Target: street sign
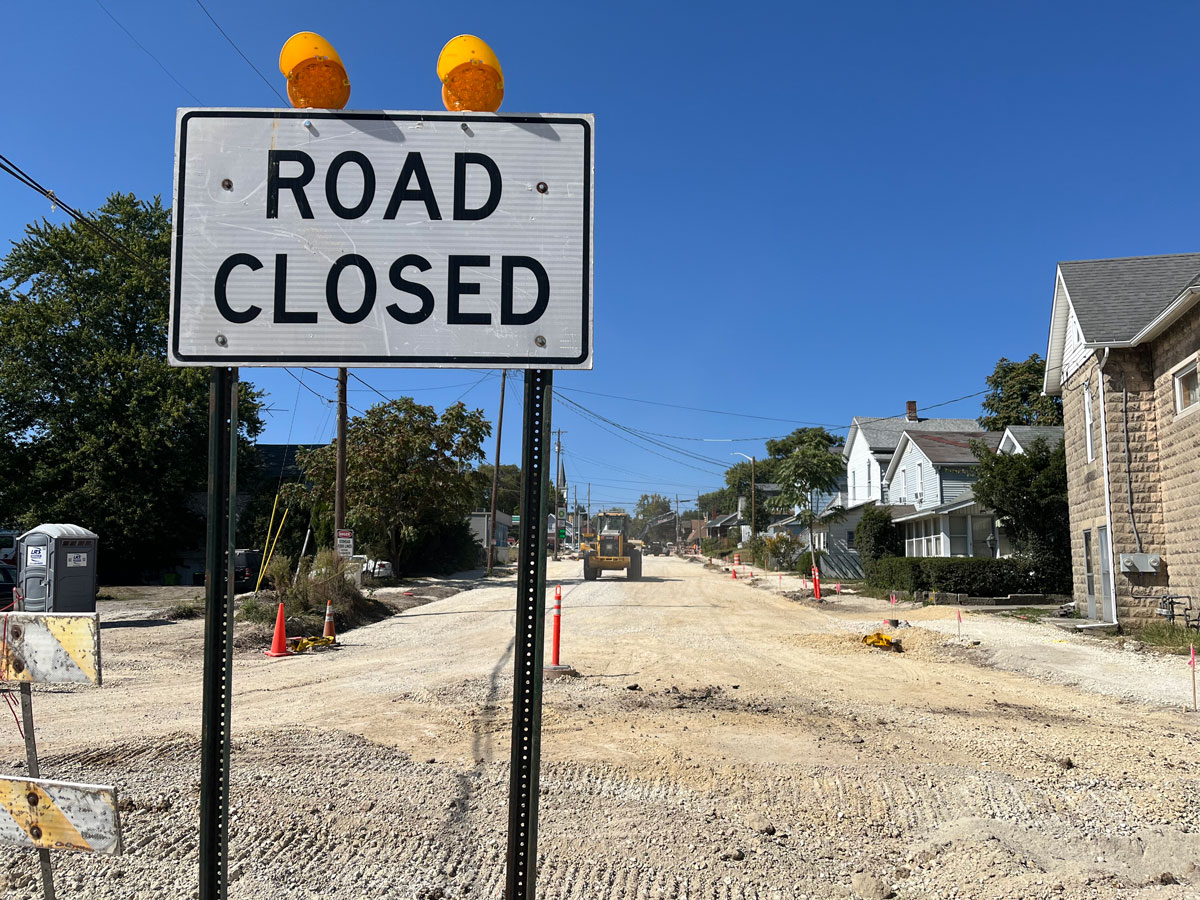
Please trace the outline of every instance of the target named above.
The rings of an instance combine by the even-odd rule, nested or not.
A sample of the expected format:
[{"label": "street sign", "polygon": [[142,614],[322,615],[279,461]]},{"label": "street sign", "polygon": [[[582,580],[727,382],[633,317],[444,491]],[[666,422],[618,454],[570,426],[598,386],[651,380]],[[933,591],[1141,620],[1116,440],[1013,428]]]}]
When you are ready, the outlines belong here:
[{"label": "street sign", "polygon": [[337,530],[336,537],[336,544],[337,556],[348,559],[354,555],[354,534],[352,530],[346,529]]},{"label": "street sign", "polygon": [[121,855],[122,845],[116,788],[111,786],[89,785],[0,775],[0,842],[32,849],[81,851],[115,855]]},{"label": "street sign", "polygon": [[503,115],[476,113],[240,109],[180,109],[177,125],[169,360],[185,366],[384,366],[551,369],[592,367],[593,118],[589,115]]}]

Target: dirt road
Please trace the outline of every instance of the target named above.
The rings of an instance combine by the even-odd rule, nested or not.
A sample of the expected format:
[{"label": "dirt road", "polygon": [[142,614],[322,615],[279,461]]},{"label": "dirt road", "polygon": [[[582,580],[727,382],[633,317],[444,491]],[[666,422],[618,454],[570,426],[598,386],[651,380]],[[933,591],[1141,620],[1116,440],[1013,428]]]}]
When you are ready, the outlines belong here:
[{"label": "dirt road", "polygon": [[[609,576],[584,585],[576,562],[550,563],[550,580],[564,585],[564,657],[582,676],[545,685],[539,896],[575,900],[813,898],[862,896],[997,898],[1192,897],[1200,853],[1198,722],[1179,710],[1089,691],[989,665],[1017,623],[989,622],[978,647],[955,639],[947,610],[911,611],[903,655],[867,649],[858,637],[891,607],[857,597],[814,609],[677,559],[647,558],[640,583]],[[512,580],[457,594],[346,635],[341,651],[276,661],[246,652],[235,660],[232,898],[499,898],[502,892],[514,590]],[[187,897],[194,884],[202,623],[165,623],[151,610],[127,607],[104,616],[105,687],[98,690],[39,691],[35,702],[47,777],[120,785],[127,855],[113,860],[59,855],[60,898]],[[34,856],[4,850],[0,881],[13,897],[34,897]],[[9,773],[23,756],[15,726],[0,727],[0,761]],[[1120,666],[1125,656],[1094,646],[1102,667]]]}]

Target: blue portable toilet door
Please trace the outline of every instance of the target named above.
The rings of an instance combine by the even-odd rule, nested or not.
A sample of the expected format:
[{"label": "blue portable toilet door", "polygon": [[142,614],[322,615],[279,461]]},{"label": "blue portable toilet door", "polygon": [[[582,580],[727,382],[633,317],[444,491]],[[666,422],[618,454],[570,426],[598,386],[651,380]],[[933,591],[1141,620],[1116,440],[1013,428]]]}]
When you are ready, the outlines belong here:
[{"label": "blue portable toilet door", "polygon": [[50,611],[48,600],[50,593],[50,560],[54,549],[53,540],[48,534],[33,533],[25,536],[18,542],[18,586],[24,598],[24,609],[29,612],[39,612]]}]

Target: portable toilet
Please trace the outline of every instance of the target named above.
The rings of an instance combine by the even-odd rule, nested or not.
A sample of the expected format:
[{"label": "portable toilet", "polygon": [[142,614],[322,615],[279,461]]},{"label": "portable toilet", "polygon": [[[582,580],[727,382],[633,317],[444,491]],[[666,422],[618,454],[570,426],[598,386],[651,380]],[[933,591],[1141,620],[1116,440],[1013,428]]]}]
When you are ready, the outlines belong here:
[{"label": "portable toilet", "polygon": [[25,599],[25,610],[29,612],[60,612],[93,613],[96,608],[98,535],[83,527],[70,524],[42,524],[22,534],[17,541],[18,586]]}]

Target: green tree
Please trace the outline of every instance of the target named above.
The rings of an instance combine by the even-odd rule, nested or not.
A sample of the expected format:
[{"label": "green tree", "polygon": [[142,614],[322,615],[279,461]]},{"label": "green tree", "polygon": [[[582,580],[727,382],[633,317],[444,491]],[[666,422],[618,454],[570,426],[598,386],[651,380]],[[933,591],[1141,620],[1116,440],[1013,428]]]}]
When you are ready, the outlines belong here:
[{"label": "green tree", "polygon": [[1062,397],[1041,395],[1046,362],[1035,352],[1024,362],[1015,362],[1002,357],[986,381],[990,391],[981,404],[987,414],[980,416],[978,421],[984,430],[1001,431],[1011,425],[1032,425],[1051,426],[1063,424]]},{"label": "green tree", "polygon": [[[416,404],[411,398],[403,397],[371,407],[364,416],[351,418],[347,427],[346,521],[361,546],[392,561],[398,572],[414,565],[416,547],[436,550],[438,536],[462,537],[462,525],[476,504],[476,480],[471,465],[483,456],[482,443],[492,429],[481,410],[468,411],[461,402],[447,408],[440,418],[433,407]],[[309,483],[295,486],[288,494],[319,513],[333,507],[336,460],[335,444],[299,453],[297,459]]]},{"label": "green tree", "polygon": [[712,492],[700,494],[698,500],[698,505],[702,516],[706,519],[735,512],[737,507],[737,494],[729,488],[725,487]]},{"label": "green tree", "polygon": [[1069,593],[1071,589],[1071,558],[1065,444],[1059,440],[1052,448],[1044,439],[1037,439],[1023,454],[1006,454],[993,452],[980,442],[973,443],[973,450],[980,461],[977,478],[973,486],[975,497],[980,504],[993,510],[1002,521],[1011,541],[1015,554],[1027,560],[1044,591],[1056,593]]},{"label": "green tree", "polygon": [[855,546],[861,558],[865,577],[870,581],[876,562],[883,557],[903,555],[903,547],[898,529],[893,522],[890,507],[876,505],[872,503],[864,508],[861,518],[854,531]]},{"label": "green tree", "polygon": [[[520,508],[522,481],[520,465],[500,464],[497,486],[497,511],[510,514],[519,514]],[[474,480],[476,485],[475,509],[490,510],[493,469],[491,464],[481,464],[475,472]]]},{"label": "green tree", "polygon": [[[128,578],[172,566],[182,551],[203,545],[203,518],[194,499],[207,488],[208,375],[204,368],[174,368],[167,364],[168,280],[171,232],[169,214],[158,199],[144,203],[131,195],[113,194],[91,217],[130,251],[121,252],[93,230],[78,224],[31,223],[0,264],[0,459],[8,475],[0,486],[0,506],[7,521],[27,527],[46,521],[78,523],[95,531],[101,538],[99,557],[102,579]],[[246,446],[261,430],[259,393],[243,383],[239,402],[240,432]]]},{"label": "green tree", "polygon": [[836,491],[841,476],[845,469],[844,461],[835,448],[840,446],[840,439],[820,427],[801,429],[791,453],[779,462],[775,477],[782,491],[772,504],[778,509],[798,508],[809,531],[810,547],[813,543],[812,530],[820,510],[816,508],[818,494]]}]

